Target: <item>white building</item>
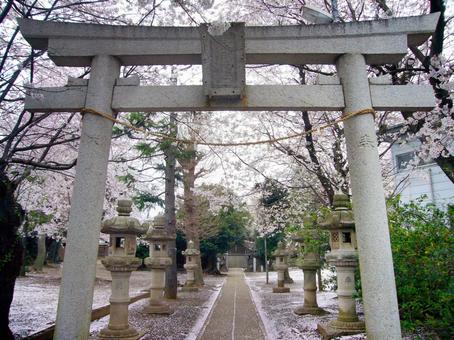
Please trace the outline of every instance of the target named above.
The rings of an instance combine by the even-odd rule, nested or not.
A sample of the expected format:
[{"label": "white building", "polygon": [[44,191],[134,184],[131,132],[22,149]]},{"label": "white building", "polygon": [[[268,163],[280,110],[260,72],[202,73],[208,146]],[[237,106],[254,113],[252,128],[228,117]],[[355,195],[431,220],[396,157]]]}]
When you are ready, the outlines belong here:
[{"label": "white building", "polygon": [[401,201],[407,203],[424,195],[426,196],[424,202],[429,203],[433,203],[442,208],[454,204],[454,185],[441,169],[434,161],[422,162],[420,161],[418,165],[413,165],[415,156],[419,149],[421,144],[417,139],[404,144],[396,143],[392,146],[391,150],[395,174],[395,184],[396,192],[401,194]]}]

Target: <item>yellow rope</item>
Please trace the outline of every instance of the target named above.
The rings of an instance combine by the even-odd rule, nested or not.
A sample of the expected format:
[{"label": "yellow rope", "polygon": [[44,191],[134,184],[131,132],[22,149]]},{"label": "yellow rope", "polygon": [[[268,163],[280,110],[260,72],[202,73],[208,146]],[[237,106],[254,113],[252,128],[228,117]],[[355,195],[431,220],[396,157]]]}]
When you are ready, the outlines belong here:
[{"label": "yellow rope", "polygon": [[320,132],[325,129],[358,115],[371,113],[375,114],[374,109],[368,108],[352,112],[346,113],[339,118],[333,121],[315,128],[306,131],[285,136],[271,139],[254,141],[234,142],[229,143],[215,142],[196,141],[178,138],[159,133],[151,132],[145,129],[134,126],[127,122],[119,120],[106,113],[89,108],[83,108],[80,114],[91,113],[103,117],[113,122],[129,128],[135,131],[143,133],[147,135],[175,142],[186,143],[188,144],[193,143],[200,145],[211,146],[220,146],[224,147],[237,146],[247,146],[272,143],[290,139],[302,137],[309,134]]}]

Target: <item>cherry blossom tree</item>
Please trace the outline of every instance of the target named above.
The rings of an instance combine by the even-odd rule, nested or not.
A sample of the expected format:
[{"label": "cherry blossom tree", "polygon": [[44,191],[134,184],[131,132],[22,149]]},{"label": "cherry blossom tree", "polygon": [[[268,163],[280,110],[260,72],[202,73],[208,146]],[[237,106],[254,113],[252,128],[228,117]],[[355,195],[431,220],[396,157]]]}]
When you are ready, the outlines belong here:
[{"label": "cherry blossom tree", "polygon": [[[0,335],[11,338],[7,320],[17,271],[20,267],[21,247],[18,241],[18,233],[27,211],[36,210],[53,217],[42,229],[64,231],[69,211],[71,190],[77,154],[80,120],[79,115],[70,113],[32,113],[24,111],[22,103],[29,83],[40,86],[63,85],[67,76],[87,78],[90,68],[54,68],[44,51],[33,51],[22,38],[16,23],[15,17],[63,21],[131,25],[198,25],[204,22],[217,21],[213,28],[222,28],[225,21],[245,21],[249,24],[275,25],[294,24],[308,24],[302,15],[303,5],[316,5],[332,15],[335,21],[344,22],[376,19],[441,11],[442,15],[432,42],[414,50],[399,64],[370,68],[370,76],[389,75],[394,84],[431,83],[439,105],[432,113],[410,112],[381,112],[377,118],[377,131],[384,163],[388,157],[390,145],[401,138],[418,138],[422,141],[421,157],[434,159],[453,182],[453,137],[454,133],[452,95],[453,85],[453,20],[445,12],[446,2],[435,0],[429,2],[388,0],[363,1],[359,0],[332,1],[270,0],[195,1],[173,0],[110,1],[100,0],[71,1],[65,0],[8,0],[0,8],[0,116],[0,221],[0,283],[4,288],[0,294]],[[274,215],[275,221],[262,221],[267,233],[286,221],[298,221],[304,211],[322,204],[329,204],[336,190],[348,192],[348,174],[342,124],[335,125],[318,134],[309,133],[311,129],[338,117],[324,112],[261,112],[256,114],[248,113],[248,119],[233,113],[211,113],[209,120],[188,120],[188,113],[176,114],[173,119],[179,128],[178,136],[191,139],[193,143],[180,144],[179,160],[186,177],[183,181],[183,194],[195,209],[199,187],[195,185],[197,174],[196,166],[209,170],[215,183],[222,180],[229,190],[235,186],[240,189],[268,179],[277,180],[288,189],[287,207],[272,212],[258,211],[255,216],[265,219]],[[106,214],[111,214],[114,201],[119,195],[134,193],[136,203],[149,212],[163,202],[164,180],[162,173],[164,156],[169,160],[169,151],[175,144],[116,125],[106,192]],[[318,75],[335,75],[335,68],[315,65],[268,66],[252,65],[247,68],[248,82],[275,81],[285,84],[310,84],[315,82]],[[309,132],[303,138],[286,142],[275,142],[268,146],[218,148],[197,146],[197,141],[206,139],[224,141],[280,136],[295,132]],[[135,126],[151,131],[168,132],[171,116],[167,113],[150,114],[138,112],[119,116]],[[160,66],[134,66],[121,69],[124,77],[138,74],[143,84],[168,84],[168,68]],[[200,67],[182,67],[180,83],[201,83]],[[406,129],[391,135],[387,133],[389,126],[404,122]],[[194,215],[188,226],[196,226],[198,217]],[[197,158],[203,153],[213,155],[203,160]],[[207,133],[210,129],[218,131],[215,137]],[[171,198],[167,197],[166,206],[171,210]],[[246,195],[255,194],[252,188]],[[191,157],[181,157],[185,153]]]},{"label": "cherry blossom tree", "polygon": [[[19,230],[28,210],[35,209],[53,215],[53,226],[62,227],[66,221],[70,194],[79,136],[80,117],[73,113],[36,113],[26,112],[23,108],[23,101],[28,82],[42,86],[64,84],[67,75],[86,77],[90,69],[66,69],[53,67],[44,51],[33,51],[21,36],[16,21],[16,17],[44,20],[60,20],[76,22],[115,23],[133,24],[139,14],[139,23],[148,24],[153,20],[151,15],[159,4],[154,2],[145,6],[137,6],[134,16],[122,16],[120,12],[128,9],[128,2],[114,4],[101,0],[89,0],[81,2],[75,2],[63,0],[43,1],[23,1],[6,1],[0,11],[1,36],[0,43],[0,113],[1,117],[0,132],[0,219],[1,223],[0,236],[0,283],[3,288],[0,294],[0,335],[6,339],[13,338],[8,326],[9,307],[12,300],[15,279],[19,272],[22,259],[22,245],[20,241]],[[115,191],[118,185],[113,183],[114,176],[110,176],[112,186],[108,187],[107,194],[117,195]]]},{"label": "cherry blossom tree", "polygon": [[[297,24],[304,25],[308,23],[303,17],[304,5],[311,5],[322,9],[331,14],[336,21],[342,22],[368,20],[402,16],[408,16],[440,11],[441,16],[431,41],[418,48],[412,48],[410,54],[400,62],[396,64],[370,68],[371,75],[389,76],[395,84],[418,83],[431,83],[438,104],[436,109],[429,113],[415,112],[382,112],[377,120],[377,131],[379,135],[379,141],[391,144],[400,139],[410,139],[417,138],[423,143],[419,156],[424,159],[434,159],[449,178],[453,181],[454,147],[452,90],[453,78],[453,62],[452,48],[454,40],[452,18],[445,14],[447,2],[440,0],[434,0],[426,2],[416,1],[411,2],[378,0],[369,2],[361,1],[309,1],[305,2],[293,0],[284,1],[268,0],[256,0],[250,7],[254,10],[255,18],[262,22],[270,20],[277,24]],[[401,133],[391,136],[385,132],[389,127],[403,122],[406,127]],[[301,65],[297,67],[306,71],[306,78],[310,77],[309,73],[321,72],[333,74],[332,70],[328,70]],[[326,183],[325,179],[319,174],[319,181]],[[387,151],[390,147],[384,147],[383,151]]]}]

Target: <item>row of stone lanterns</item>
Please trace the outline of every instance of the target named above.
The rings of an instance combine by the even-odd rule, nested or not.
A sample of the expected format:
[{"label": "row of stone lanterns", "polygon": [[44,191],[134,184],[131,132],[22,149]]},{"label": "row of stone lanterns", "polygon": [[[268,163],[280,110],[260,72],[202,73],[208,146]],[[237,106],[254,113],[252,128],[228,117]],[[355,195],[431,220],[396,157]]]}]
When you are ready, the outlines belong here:
[{"label": "row of stone lanterns", "polygon": [[110,235],[109,255],[102,260],[103,265],[111,272],[112,280],[110,303],[110,316],[108,326],[100,331],[99,338],[104,339],[138,339],[142,335],[130,325],[128,319],[128,308],[130,300],[129,293],[129,280],[132,272],[138,268],[142,261],[135,257],[137,236],[145,234],[145,239],[150,243],[150,257],[145,259],[145,264],[151,268],[151,280],[149,305],[145,307],[144,312],[154,314],[172,314],[171,308],[163,302],[163,296],[165,285],[165,270],[172,262],[167,250],[168,242],[176,238],[165,230],[165,220],[163,216],[156,217],[152,223],[148,222],[141,224],[137,219],[130,216],[132,204],[131,200],[118,200],[117,205],[118,216],[104,221],[100,232]]},{"label": "row of stone lanterns", "polygon": [[[163,301],[166,268],[171,265],[171,259],[168,255],[167,243],[176,237],[166,232],[164,216],[157,216],[151,225],[150,221],[141,224],[136,218],[130,217],[132,202],[128,200],[119,200],[117,210],[118,216],[103,222],[101,232],[110,235],[109,256],[102,260],[103,265],[112,273],[112,293],[110,299],[110,317],[108,326],[100,331],[99,338],[119,338],[138,339],[141,335],[128,323],[129,281],[131,274],[140,264],[140,260],[135,257],[137,235],[146,233],[145,239],[150,243],[150,257],[145,259],[145,264],[151,268],[150,301],[144,312],[154,314],[170,314],[174,311]],[[350,208],[350,202],[347,195],[338,194],[334,196],[334,210],[318,223],[321,229],[329,230],[331,251],[326,256],[328,263],[336,267],[338,288],[339,312],[337,319],[327,324],[318,324],[318,331],[326,338],[342,335],[355,334],[364,331],[364,322],[360,321],[356,313],[354,272],[358,264],[355,228],[353,213]],[[295,309],[295,314],[325,314],[324,310],[318,307],[316,296],[316,272],[320,267],[320,257],[317,244],[318,234],[312,219],[306,218],[303,224],[304,228],[302,235],[294,240],[303,244],[304,250],[304,258],[301,265],[304,275],[304,305]],[[278,272],[278,285],[272,289],[276,293],[285,293],[291,291],[284,284],[284,273],[288,268],[288,253],[283,242],[279,242],[277,249],[273,254],[276,258],[276,268]],[[194,283],[195,258],[201,253],[194,247],[193,242],[189,240],[187,250],[182,254],[186,256],[187,281],[182,290],[191,291],[198,290]]]},{"label": "row of stone lanterns", "polygon": [[[338,315],[337,319],[325,324],[319,324],[318,329],[325,339],[339,336],[357,334],[365,331],[365,323],[359,319],[356,310],[356,303],[354,298],[355,290],[355,271],[358,265],[357,245],[353,212],[350,207],[350,201],[347,195],[341,194],[335,194],[333,202],[334,209],[323,219],[317,222],[320,229],[329,231],[329,240],[331,251],[326,253],[326,259],[330,265],[335,266],[337,274]],[[311,314],[316,316],[327,313],[317,305],[316,286],[316,272],[321,266],[319,248],[319,236],[314,221],[308,216],[303,223],[303,232],[292,240],[302,244],[304,256],[301,266],[304,277],[304,302],[302,306],[296,308],[294,312],[299,315]],[[288,267],[287,260],[288,254],[283,243],[279,242],[277,250],[273,254],[276,259],[276,269],[278,273],[278,286],[272,289],[276,293],[289,292],[289,288],[284,286],[284,272]]]}]

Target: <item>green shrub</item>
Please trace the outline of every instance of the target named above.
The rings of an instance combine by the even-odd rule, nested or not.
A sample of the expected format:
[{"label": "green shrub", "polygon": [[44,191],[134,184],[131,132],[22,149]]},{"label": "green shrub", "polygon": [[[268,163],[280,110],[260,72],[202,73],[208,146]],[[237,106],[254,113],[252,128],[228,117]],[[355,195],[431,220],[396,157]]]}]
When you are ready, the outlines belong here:
[{"label": "green shrub", "polygon": [[453,211],[449,208],[447,212],[437,208],[433,205],[424,205],[419,201],[406,204],[399,203],[398,198],[389,202],[388,209],[388,214],[399,308],[403,328],[412,331],[421,328],[432,330],[443,338],[454,338],[454,258]]},{"label": "green shrub", "polygon": [[149,247],[147,244],[140,242],[139,241],[136,247],[136,252],[135,256],[141,259],[142,261],[141,265],[140,265],[139,269],[144,269],[145,267],[145,266],[144,262],[145,258],[149,257]]}]

